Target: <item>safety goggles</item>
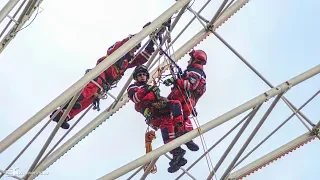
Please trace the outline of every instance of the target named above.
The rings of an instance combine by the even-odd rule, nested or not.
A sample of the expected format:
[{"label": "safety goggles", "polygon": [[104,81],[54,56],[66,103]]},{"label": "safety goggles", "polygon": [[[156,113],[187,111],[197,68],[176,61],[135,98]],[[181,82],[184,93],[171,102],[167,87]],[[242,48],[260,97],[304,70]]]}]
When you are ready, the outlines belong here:
[{"label": "safety goggles", "polygon": [[147,76],[147,73],[139,73],[138,72],[137,77]]}]

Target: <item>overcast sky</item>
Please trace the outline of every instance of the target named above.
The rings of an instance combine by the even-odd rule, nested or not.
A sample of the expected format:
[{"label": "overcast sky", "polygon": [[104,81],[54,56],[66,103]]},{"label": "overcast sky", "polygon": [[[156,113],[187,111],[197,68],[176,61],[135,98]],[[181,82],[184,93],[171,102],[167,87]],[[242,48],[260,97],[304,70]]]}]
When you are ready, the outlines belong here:
[{"label": "overcast sky", "polygon": [[[84,75],[85,69],[94,67],[98,58],[105,55],[108,47],[131,34],[139,32],[144,24],[155,19],[175,2],[138,0],[125,2],[96,0],[90,1],[65,0],[45,1],[40,5],[43,10],[29,27],[21,31],[17,36],[0,55],[0,79],[2,83],[0,113],[1,124],[0,129],[0,140],[4,138]],[[223,37],[265,77],[275,86],[319,64],[319,37],[320,23],[317,18],[320,14],[318,10],[320,2],[315,0],[307,1],[272,0],[268,1],[251,1],[216,31]],[[146,128],[143,117],[132,108],[134,103],[130,102],[93,132],[47,169],[44,175],[39,175],[38,179],[52,180],[61,179],[77,179],[81,180],[96,179],[145,154],[144,135]],[[195,48],[207,51],[209,59],[205,69],[207,76],[207,92],[197,105],[199,123],[203,124],[261,94],[270,88],[260,79],[225,46],[212,35]],[[319,143],[315,140],[297,151],[246,178],[263,180],[272,179],[291,180],[312,179],[318,167],[318,153],[320,149]],[[242,166],[265,154],[306,132],[306,127],[295,117],[246,160]],[[245,152],[250,150],[293,112],[281,100]],[[319,90],[320,78],[317,76],[291,89],[285,96],[298,107]],[[56,123],[51,123],[47,129],[14,165],[13,169],[18,168],[19,173],[28,170]],[[48,119],[42,122],[0,155],[0,169],[4,170],[7,166]],[[272,101],[268,101],[261,109],[240,139],[216,174],[220,177]],[[205,134],[206,145],[209,147],[242,118],[238,117]],[[158,173],[150,175],[149,179],[172,179],[178,176],[182,171],[172,174],[167,173],[168,159],[162,157],[157,161]],[[312,122],[317,123],[319,119],[320,98],[316,97],[303,111]],[[210,154],[213,165],[215,165],[239,129],[213,150]],[[196,20],[174,46],[175,51],[203,27]],[[204,159],[189,172],[199,179],[205,179],[209,173],[207,164]],[[211,2],[201,15],[210,20],[223,0]],[[91,111],[68,136],[69,138],[100,113],[95,111]],[[191,12],[186,12],[172,35],[173,39],[192,17]],[[187,151],[186,157],[188,161],[186,168],[203,153],[203,147],[197,152]],[[158,137],[152,144],[155,149],[163,144],[160,132],[156,132]],[[116,89],[111,91],[115,96],[130,74],[129,70]],[[198,11],[206,0],[199,0],[191,7]],[[108,107],[112,101],[110,99],[101,102],[101,109]],[[179,63],[184,70],[188,59],[186,55]],[[168,96],[169,89],[161,85],[162,96]],[[61,129],[55,138],[54,143],[62,136],[65,130]],[[200,138],[194,139],[201,147]],[[128,174],[118,179],[124,179],[132,174]],[[8,0],[0,3],[1,8]],[[182,179],[192,179],[185,175]],[[142,173],[133,179],[139,179]],[[5,23],[1,23],[0,28],[4,27]]]}]

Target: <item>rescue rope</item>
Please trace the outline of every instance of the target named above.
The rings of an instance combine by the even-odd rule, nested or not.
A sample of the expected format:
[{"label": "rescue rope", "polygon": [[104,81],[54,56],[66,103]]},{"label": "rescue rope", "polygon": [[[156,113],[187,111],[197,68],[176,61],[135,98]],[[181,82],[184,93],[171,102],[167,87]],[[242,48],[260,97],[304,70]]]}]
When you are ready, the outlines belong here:
[{"label": "rescue rope", "polygon": [[[204,138],[201,130],[199,121],[197,117],[193,115],[192,116],[192,118],[197,127],[197,129],[200,135],[200,139],[202,144],[204,153],[209,150],[208,149],[206,142]],[[208,152],[206,155],[206,159],[210,173],[213,170],[213,165],[210,154]],[[195,111],[192,105],[191,104],[191,109],[187,106],[190,113],[191,111],[191,114],[194,114],[195,112]],[[190,98],[187,92],[185,92],[185,93],[187,97],[189,102],[190,102]],[[182,95],[182,91],[180,87],[178,87],[179,90]],[[185,103],[187,103],[186,99],[183,97]],[[211,168],[210,166],[211,164]],[[212,170],[211,169],[212,167]],[[216,178],[217,180],[217,177]]]},{"label": "rescue rope", "polygon": [[[152,140],[156,139],[156,136],[155,131],[151,130],[149,132],[149,125],[147,131],[145,134],[145,142],[146,154],[152,151]],[[150,171],[153,175],[154,174],[157,172],[157,167],[155,164]],[[145,163],[144,170],[145,171],[146,171],[148,167],[151,162],[150,162],[146,164]]]},{"label": "rescue rope", "polygon": [[[203,149],[203,150],[205,153],[208,149],[204,138],[200,128],[200,124],[197,118],[198,117],[191,116],[194,118],[192,118],[197,128],[196,129],[198,130],[201,142]],[[206,159],[209,171],[211,172],[211,168],[213,169],[213,166],[211,158],[209,153],[207,153],[205,157],[206,157]],[[190,106],[187,106],[189,111],[189,112],[194,112],[194,108],[192,107],[191,106],[192,110],[188,107]],[[183,94],[183,93],[180,87],[178,86],[177,86],[181,94]],[[188,99],[190,103],[190,96],[189,98],[188,93],[185,92],[185,93],[188,98]],[[188,104],[188,103],[183,95],[184,102]],[[172,71],[171,69],[170,71]],[[190,113],[192,114],[194,113]],[[211,167],[210,166],[211,164]]]},{"label": "rescue rope", "polygon": [[[181,69],[170,57],[157,43],[155,39],[155,34],[151,34],[150,37],[151,40],[155,42],[153,43],[160,48],[160,53],[158,54],[165,54],[164,59],[164,61],[171,67],[169,68],[172,76],[174,77],[175,73],[174,72],[173,65],[178,69],[178,73],[177,74],[179,79],[183,71]],[[196,124],[197,130],[198,130],[201,142],[204,152],[206,152],[208,148],[207,147],[205,140],[203,136],[200,128],[200,124],[197,118],[193,119],[194,123]],[[213,172],[211,170],[211,168],[212,167],[213,170],[213,166],[211,158],[209,153],[207,154],[206,155],[206,159],[209,171],[209,172]],[[167,40],[164,44],[167,48],[166,48],[170,55],[170,48],[168,48],[168,44],[169,44]],[[191,112],[195,112],[194,108],[192,106],[192,111],[188,106],[188,110]],[[190,101],[190,97],[189,97],[187,92],[185,92],[187,96],[189,101]],[[160,82],[161,74],[160,76],[161,71],[158,76]],[[178,87],[181,94],[183,94],[181,89]],[[173,46],[171,46],[172,51],[174,52]],[[183,97],[184,98],[184,102],[187,103],[186,99]],[[162,38],[158,39],[161,41]],[[215,178],[217,178],[216,175]],[[169,32],[168,34],[170,34]],[[211,165],[211,167],[209,166]]]},{"label": "rescue rope", "polygon": [[[63,155],[67,154],[72,148],[76,146],[76,144],[79,144],[80,141],[84,139],[95,130],[102,124],[107,120],[110,119],[111,116],[116,113],[120,110],[120,108],[124,107],[129,101],[130,100],[126,99],[124,101],[123,99],[123,104],[118,108],[113,111],[115,112],[112,112],[110,116],[109,116],[105,119],[93,129],[84,136],[79,140],[77,141],[78,143],[75,144],[66,151],[65,151],[60,155],[59,156],[54,162],[46,167],[45,169],[49,168],[55,162],[60,159]],[[223,25],[223,23],[227,22],[230,18],[231,17],[236,14],[239,10],[245,6],[248,2],[247,2],[241,6],[237,10],[237,11],[230,15],[229,15],[227,19],[225,20],[220,24],[216,27],[215,28],[217,29]],[[207,36],[201,38],[198,42],[198,43],[193,46],[194,47],[201,43],[201,41],[205,40],[207,37],[211,35],[212,34],[208,34]],[[166,67],[163,67],[162,70],[166,70]],[[176,60],[181,60],[181,59],[183,56],[178,59]]]},{"label": "rescue rope", "polygon": [[[165,45],[167,48],[165,49],[168,49],[168,55],[167,53],[163,51],[163,53],[168,57],[166,58],[165,58],[167,63],[170,67],[170,71],[172,76],[174,77],[175,74],[172,64],[177,68],[179,72],[176,74],[180,74],[180,76],[182,72],[181,68],[170,58],[171,51],[170,53],[170,48],[168,48],[168,44],[166,41]],[[194,116],[191,117],[196,125],[197,129],[198,130],[201,142],[204,152],[205,152],[208,150],[207,145],[200,128],[200,124],[198,118]],[[206,159],[209,171],[211,172],[213,168],[213,164],[209,153],[206,154]],[[191,105],[192,110],[187,106],[190,113],[191,111],[193,115],[195,111],[193,107]],[[185,93],[190,103],[190,98],[187,92],[185,90]],[[184,94],[179,86],[177,86],[181,94]],[[184,96],[183,97],[184,101],[187,105],[188,104],[188,103]],[[171,47],[173,54],[174,52],[173,46],[172,45]],[[216,175],[215,178],[217,179]],[[169,59],[169,63],[168,61]],[[210,166],[211,164],[211,168]]]}]

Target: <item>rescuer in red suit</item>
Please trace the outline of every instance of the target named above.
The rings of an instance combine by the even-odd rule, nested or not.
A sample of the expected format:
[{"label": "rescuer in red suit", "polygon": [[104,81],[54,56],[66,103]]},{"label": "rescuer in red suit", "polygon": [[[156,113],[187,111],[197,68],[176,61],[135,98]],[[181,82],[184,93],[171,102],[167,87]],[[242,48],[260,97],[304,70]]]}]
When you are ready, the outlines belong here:
[{"label": "rescuer in red suit", "polygon": [[[69,127],[68,121],[88,107],[91,104],[99,97],[99,92],[103,89],[107,91],[121,79],[125,72],[128,68],[132,68],[143,64],[148,61],[150,57],[154,51],[154,44],[151,40],[147,46],[146,46],[145,50],[140,53],[136,55],[135,59],[133,61],[134,53],[141,47],[141,43],[140,43],[117,61],[116,63],[111,66],[103,72],[96,78],[92,81],[88,83],[82,91],[81,95],[80,95],[72,109],[67,116],[64,122],[62,123],[61,128],[68,129]],[[107,55],[102,57],[98,59],[97,64],[103,61],[106,57],[110,55],[135,35],[130,35],[130,36],[122,40],[115,43],[115,44],[108,48]],[[68,104],[62,108],[57,116],[52,121],[58,122]],[[50,119],[56,111],[55,110],[50,116]],[[147,23],[144,27],[145,27],[151,23]]]},{"label": "rescuer in red suit", "polygon": [[[169,100],[177,100],[181,102],[183,111],[184,119],[184,124],[183,128],[179,128],[179,136],[193,130],[193,126],[189,117],[191,114],[197,117],[197,113],[195,107],[200,97],[205,93],[206,89],[206,75],[203,70],[203,66],[207,63],[207,57],[206,53],[202,50],[194,50],[189,53],[190,57],[187,68],[184,72],[181,77],[175,80],[173,77],[164,81],[164,83],[167,87],[174,83],[171,93],[167,96]],[[191,140],[185,144],[189,150],[194,151],[198,151],[200,147]]]},{"label": "rescuer in red suit", "polygon": [[[149,74],[147,68],[143,65],[142,65],[135,68],[133,76],[135,83],[130,85],[127,90],[129,98],[135,103],[135,110],[143,115],[146,119],[146,123],[152,127],[156,130],[160,128],[164,144],[166,144],[176,138],[175,130],[178,126],[182,126],[183,118],[180,101],[174,100],[168,100],[165,98],[160,96],[160,89],[156,86],[148,85],[147,82],[149,78]],[[179,168],[187,163],[187,160],[183,158],[186,151],[180,147],[177,147],[170,152],[173,156],[173,158],[169,164],[168,172],[172,173],[177,171]]]}]

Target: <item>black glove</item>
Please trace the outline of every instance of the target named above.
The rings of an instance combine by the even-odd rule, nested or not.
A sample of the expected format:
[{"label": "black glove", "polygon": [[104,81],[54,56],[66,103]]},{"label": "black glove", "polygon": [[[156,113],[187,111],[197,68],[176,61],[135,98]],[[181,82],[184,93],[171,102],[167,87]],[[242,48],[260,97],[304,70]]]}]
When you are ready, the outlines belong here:
[{"label": "black glove", "polygon": [[94,98],[93,105],[93,110],[101,111],[100,110],[100,99],[96,98],[95,100]]},{"label": "black glove", "polygon": [[152,39],[151,39],[149,43],[146,47],[145,50],[146,50],[152,53],[155,51],[154,47],[154,43]]},{"label": "black glove", "polygon": [[195,107],[193,107],[192,115],[195,117],[197,117],[198,114]]},{"label": "black glove", "polygon": [[150,22],[146,23],[143,27],[144,28],[150,25],[152,23]]},{"label": "black glove", "polygon": [[[145,50],[146,50],[152,53],[155,51],[154,47],[154,43],[151,39],[149,43],[146,47]],[[142,27],[144,28],[150,25],[152,23],[150,22],[149,22]]]},{"label": "black glove", "polygon": [[171,28],[171,17],[167,20],[169,21],[164,22],[162,25],[167,27],[169,32]]}]

